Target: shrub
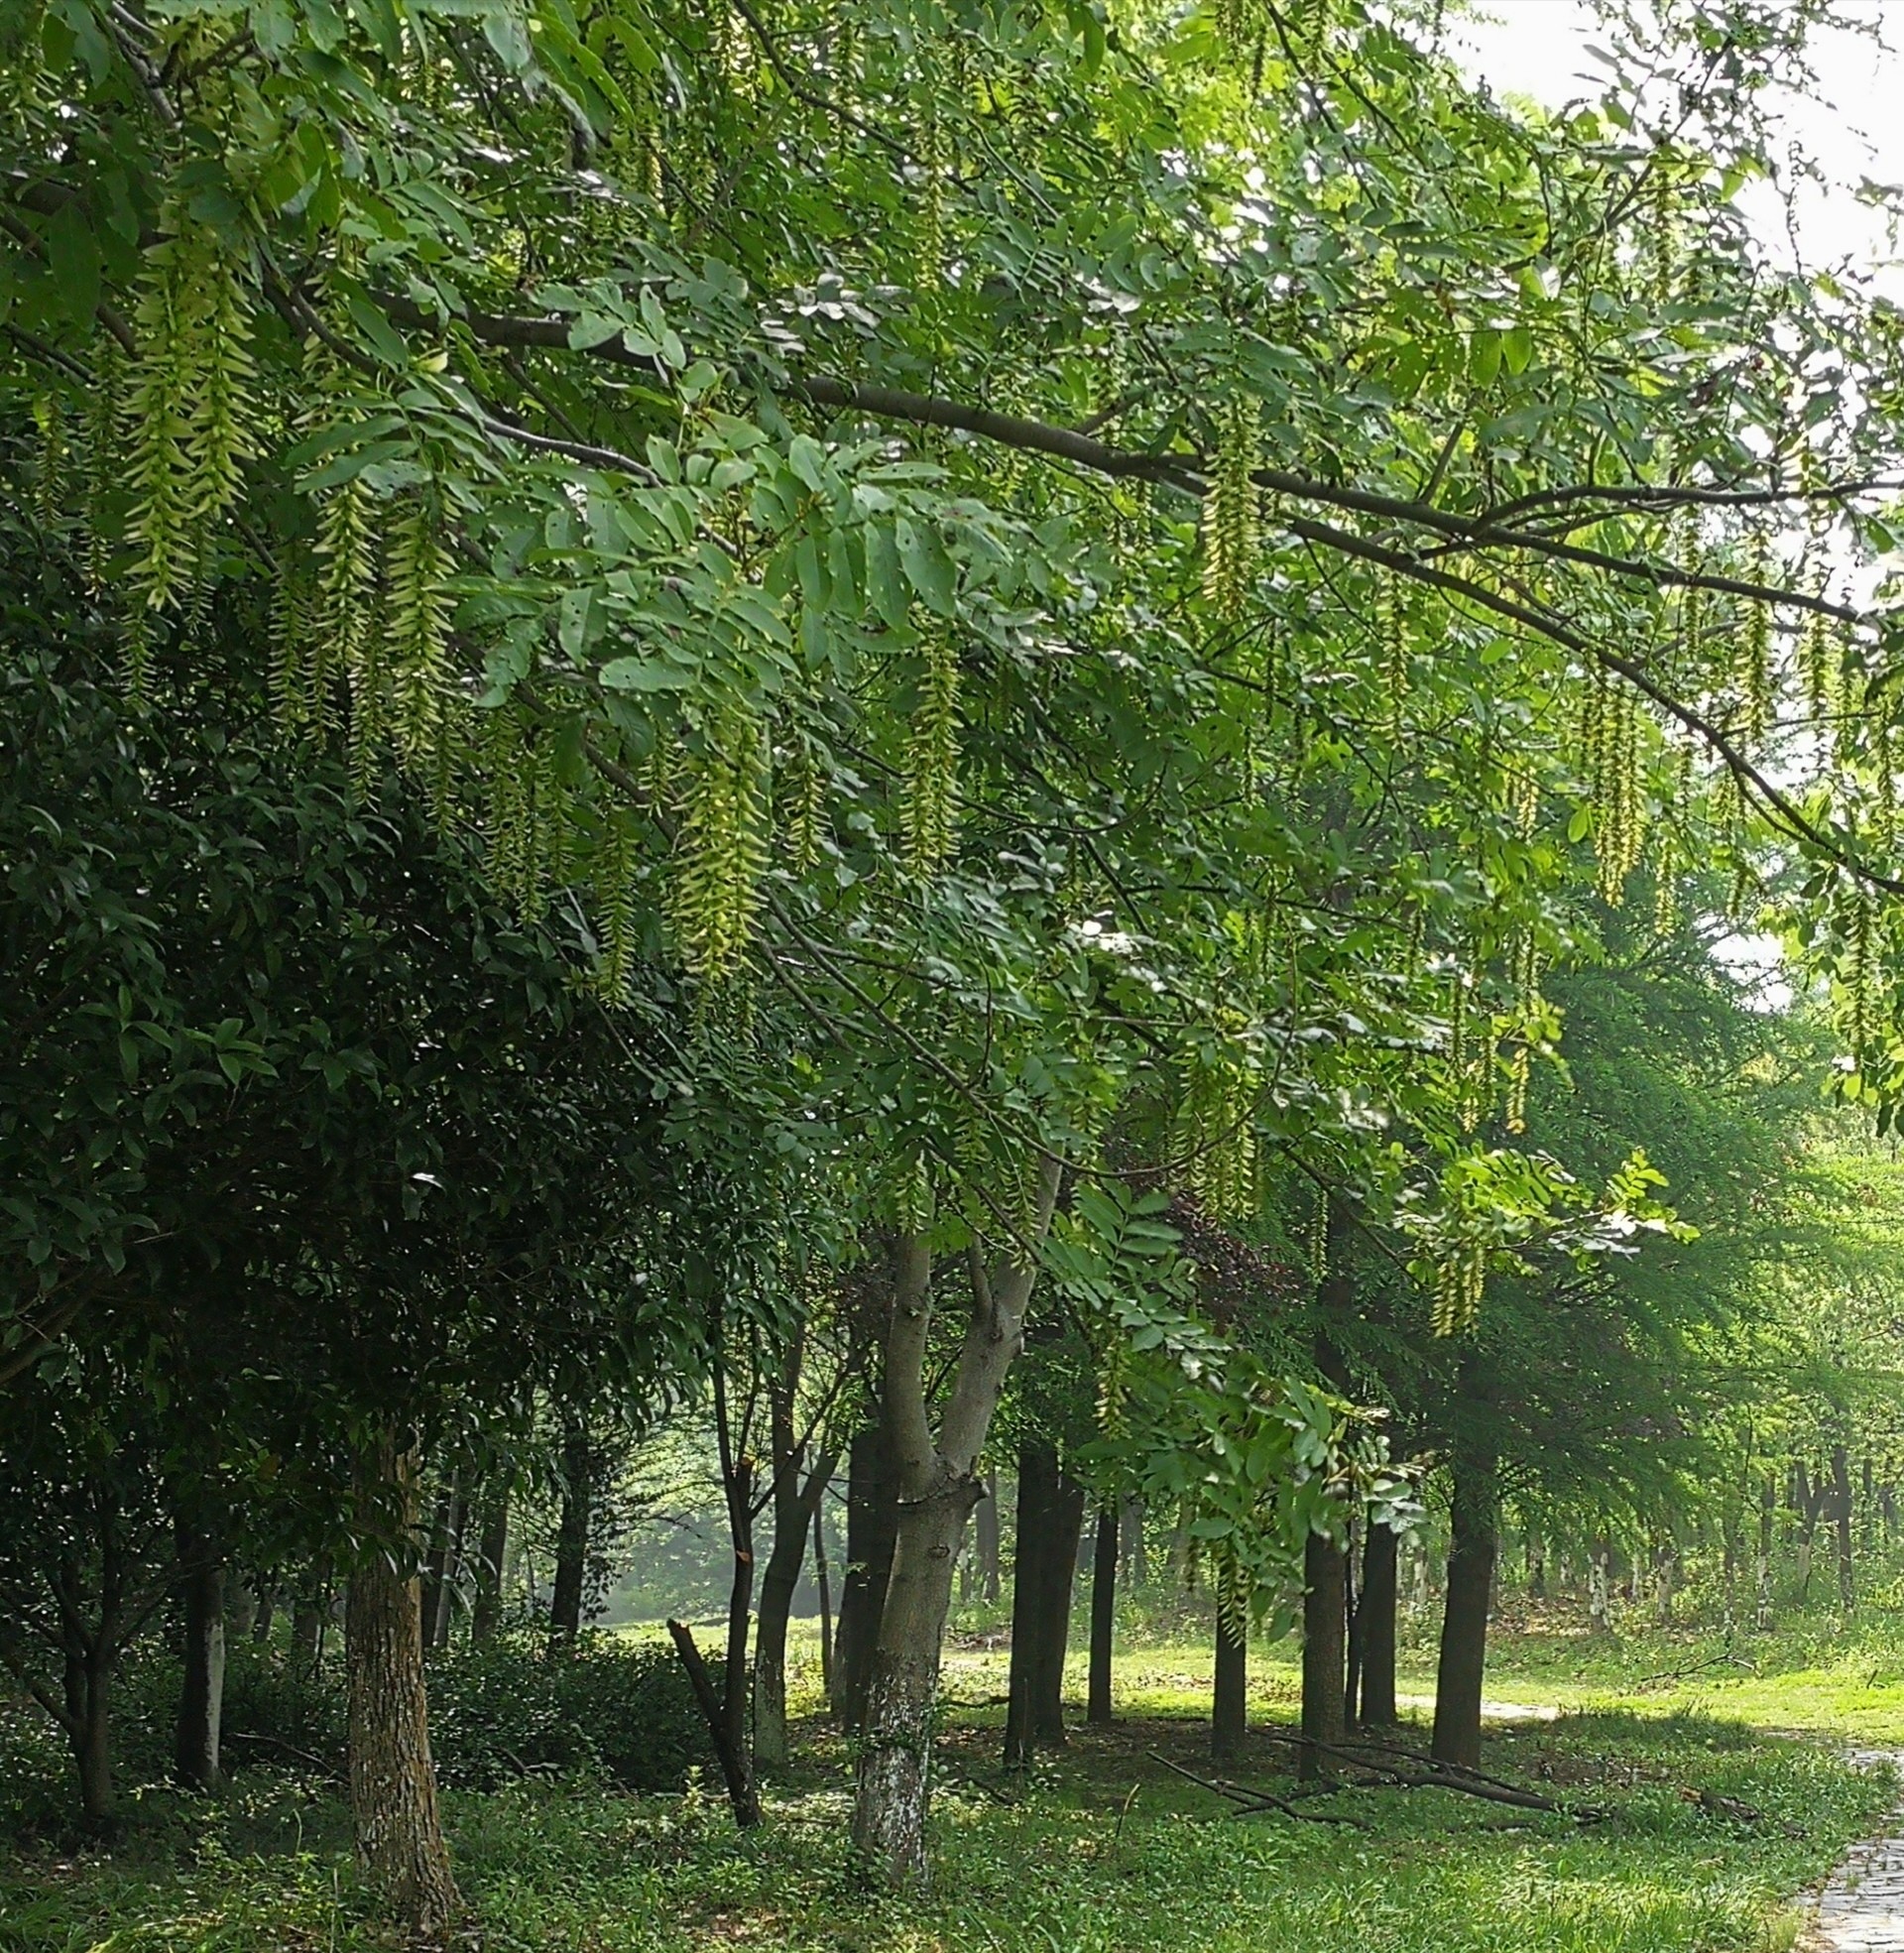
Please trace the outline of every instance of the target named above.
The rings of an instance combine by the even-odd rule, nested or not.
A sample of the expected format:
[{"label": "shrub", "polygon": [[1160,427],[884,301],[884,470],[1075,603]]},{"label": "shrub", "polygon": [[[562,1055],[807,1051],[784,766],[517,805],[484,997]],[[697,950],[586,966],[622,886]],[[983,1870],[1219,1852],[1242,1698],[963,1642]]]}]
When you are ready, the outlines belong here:
[{"label": "shrub", "polygon": [[583,1635],[568,1652],[546,1653],[539,1638],[505,1636],[483,1646],[456,1646],[433,1658],[429,1681],[432,1745],[441,1780],[455,1787],[487,1789],[513,1776],[596,1770],[623,1789],[679,1790],[692,1767],[714,1765],[710,1740],[687,1680],[670,1648],[631,1644],[610,1635]]}]

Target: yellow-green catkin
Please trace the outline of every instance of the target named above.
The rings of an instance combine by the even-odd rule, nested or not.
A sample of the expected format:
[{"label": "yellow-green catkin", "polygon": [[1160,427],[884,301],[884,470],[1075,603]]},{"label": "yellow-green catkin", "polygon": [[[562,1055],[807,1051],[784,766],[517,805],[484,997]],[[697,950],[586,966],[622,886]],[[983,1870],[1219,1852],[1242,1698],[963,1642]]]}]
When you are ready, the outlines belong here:
[{"label": "yellow-green catkin", "polygon": [[1260,430],[1259,406],[1254,397],[1240,392],[1232,396],[1223,411],[1204,508],[1205,547],[1204,591],[1221,617],[1234,621],[1245,612],[1257,574],[1260,538],[1258,487],[1254,477],[1258,462]]},{"label": "yellow-green catkin", "polygon": [[603,1001],[617,1008],[626,1006],[632,997],[637,948],[637,917],[636,895],[637,842],[633,818],[625,809],[611,809],[607,829],[593,857],[593,904],[598,950],[595,989]]},{"label": "yellow-green catkin", "polygon": [[1681,196],[1672,160],[1663,149],[1652,158],[1649,192],[1641,204],[1644,227],[1644,258],[1649,299],[1655,307],[1664,310],[1676,300],[1681,256],[1678,233]]},{"label": "yellow-green catkin", "polygon": [[234,504],[242,486],[242,466],[254,451],[250,306],[237,265],[217,236],[173,204],[162,218],[166,234],[147,250],[136,311],[139,352],[128,389],[124,424],[133,503],[128,535],[138,550],[132,574],[146,609],[176,609],[189,593],[201,569],[205,534]]},{"label": "yellow-green catkin", "polygon": [[[1776,675],[1773,664],[1770,607],[1762,601],[1747,602],[1743,624],[1735,639],[1737,655],[1734,681],[1741,705],[1743,738],[1753,750],[1762,747],[1770,731],[1775,708]],[[1761,524],[1755,527],[1748,546],[1746,563],[1748,580],[1762,588],[1768,583],[1770,574],[1769,531]]]},{"label": "yellow-green catkin", "polygon": [[1845,990],[1849,1039],[1853,1057],[1861,1071],[1864,1067],[1870,1046],[1873,1019],[1872,904],[1868,892],[1860,888],[1853,900],[1846,932]]},{"label": "yellow-green catkin", "polygon": [[1478,1320],[1485,1294],[1487,1255],[1484,1245],[1477,1240],[1461,1239],[1447,1244],[1437,1262],[1430,1322],[1434,1335],[1445,1338],[1470,1330]]},{"label": "yellow-green catkin", "polygon": [[768,748],[761,720],[751,705],[736,696],[725,702],[705,729],[705,742],[691,760],[683,797],[669,912],[676,943],[687,969],[710,986],[721,986],[741,973],[752,936],[767,860],[769,792]]},{"label": "yellow-green catkin", "polygon": [[947,633],[930,632],[921,648],[924,668],[906,741],[901,817],[905,856],[909,866],[917,873],[930,873],[951,857],[957,834],[961,739],[960,671],[957,649]]},{"label": "yellow-green catkin", "polygon": [[1594,812],[1598,892],[1611,907],[1620,904],[1626,880],[1640,858],[1644,840],[1645,812],[1642,763],[1645,716],[1635,691],[1602,667],[1594,674],[1592,703],[1583,734],[1584,756]]},{"label": "yellow-green catkin", "polygon": [[390,525],[386,553],[387,617],[391,726],[400,759],[414,773],[425,778],[436,758],[438,737],[449,702],[451,599],[445,585],[451,562],[443,538],[444,513],[435,494],[418,491],[404,499]]},{"label": "yellow-green catkin", "polygon": [[1391,731],[1400,731],[1412,680],[1412,659],[1408,617],[1397,575],[1390,569],[1377,570],[1375,593],[1375,619],[1384,712]]}]

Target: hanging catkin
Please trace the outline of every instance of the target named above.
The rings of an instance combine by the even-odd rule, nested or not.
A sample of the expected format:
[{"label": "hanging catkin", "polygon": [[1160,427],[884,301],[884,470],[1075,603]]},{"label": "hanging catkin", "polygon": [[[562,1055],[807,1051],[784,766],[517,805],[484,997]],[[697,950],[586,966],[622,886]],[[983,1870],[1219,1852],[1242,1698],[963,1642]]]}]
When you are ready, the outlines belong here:
[{"label": "hanging catkin", "polygon": [[767,858],[769,790],[767,743],[759,716],[745,700],[730,696],[706,728],[705,745],[693,756],[684,793],[669,911],[674,937],[686,968],[712,986],[739,975],[751,939]]},{"label": "hanging catkin", "polygon": [[901,817],[906,859],[915,872],[930,873],[951,856],[957,829],[960,747],[959,663],[956,649],[948,635],[934,631],[922,645],[924,668],[906,741]]},{"label": "hanging catkin", "polygon": [[1223,618],[1234,620],[1243,614],[1254,584],[1258,563],[1259,532],[1259,492],[1254,478],[1259,451],[1259,407],[1254,397],[1240,392],[1232,396],[1223,413],[1204,510],[1205,543],[1204,591]]}]

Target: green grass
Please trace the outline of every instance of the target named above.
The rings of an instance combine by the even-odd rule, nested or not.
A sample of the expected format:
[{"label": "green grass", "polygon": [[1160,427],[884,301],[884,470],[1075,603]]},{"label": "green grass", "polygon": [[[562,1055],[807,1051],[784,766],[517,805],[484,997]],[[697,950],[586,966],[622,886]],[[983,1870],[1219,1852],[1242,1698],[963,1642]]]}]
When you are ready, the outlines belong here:
[{"label": "green grass", "polygon": [[[1488,1743],[1490,1768],[1609,1811],[1591,1827],[1434,1791],[1346,1791],[1314,1807],[1357,1819],[1362,1829],[1229,1814],[1222,1800],[1160,1768],[1150,1751],[1199,1767],[1209,1651],[1186,1644],[1122,1657],[1119,1725],[1085,1732],[1025,1789],[1007,1790],[996,1766],[1003,1654],[955,1648],[948,1669],[949,1712],[934,1821],[937,1882],[926,1897],[871,1898],[858,1887],[845,1845],[847,1755],[838,1737],[808,1723],[798,1773],[773,1789],[763,1830],[741,1838],[711,1790],[634,1800],[575,1783],[446,1799],[461,1880],[486,1943],[500,1953],[671,1953],[721,1946],[908,1953],[1767,1953],[1793,1945],[1802,1919],[1792,1900],[1878,1821],[1895,1794],[1888,1772],[1852,1770],[1833,1743],[1756,1731],[1740,1718],[1874,1738],[1904,1725],[1904,1680],[1870,1679],[1877,1636],[1791,1638],[1759,1650],[1764,1673],[1642,1688],[1644,1677],[1705,1658],[1708,1643],[1693,1637],[1605,1646],[1551,1631],[1501,1637],[1489,1696],[1570,1704],[1557,1720],[1494,1728]],[[215,1801],[144,1792],[117,1853],[76,1855],[43,1843],[0,1855],[0,1953],[355,1953],[385,1944],[367,1919],[332,1792],[261,1770]],[[1252,1675],[1255,1719],[1286,1720],[1294,1705],[1294,1667],[1258,1653]],[[1235,1776],[1266,1782],[1281,1776],[1287,1753],[1259,1733]],[[1760,1813],[1749,1820],[1697,1800],[1702,1790]],[[13,1770],[25,1769],[28,1735],[15,1728]]]}]

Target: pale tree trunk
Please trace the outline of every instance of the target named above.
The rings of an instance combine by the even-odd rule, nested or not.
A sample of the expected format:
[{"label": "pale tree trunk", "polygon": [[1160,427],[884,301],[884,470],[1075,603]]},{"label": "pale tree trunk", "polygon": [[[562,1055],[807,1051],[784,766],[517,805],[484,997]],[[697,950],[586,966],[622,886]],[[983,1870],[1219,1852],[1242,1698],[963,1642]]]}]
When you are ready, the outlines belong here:
[{"label": "pale tree trunk", "polygon": [[419,1582],[414,1567],[418,1469],[416,1455],[386,1431],[360,1450],[357,1465],[360,1520],[395,1522],[396,1539],[367,1551],[350,1573],[346,1613],[349,1789],[358,1853],[386,1908],[417,1937],[442,1936],[462,1909],[441,1827],[427,1726]]},{"label": "pale tree trunk", "polygon": [[181,1524],[178,1532],[180,1593],[183,1621],[183,1664],[175,1738],[175,1775],[182,1786],[208,1792],[220,1782],[220,1733],[225,1662],[224,1566],[213,1540],[203,1531]]},{"label": "pale tree trunk", "polygon": [[1592,1553],[1589,1574],[1589,1609],[1591,1630],[1597,1634],[1609,1632],[1610,1551],[1605,1540],[1596,1543]]},{"label": "pale tree trunk", "polygon": [[972,1302],[949,1399],[936,1433],[931,1424],[926,1364],[932,1317],[932,1255],[923,1235],[900,1240],[882,1373],[882,1405],[899,1497],[892,1564],[872,1668],[858,1773],[852,1840],[876,1875],[892,1884],[922,1881],[926,1872],[925,1827],[942,1639],[965,1522],[983,1494],[977,1466],[1012,1363],[1020,1350],[1037,1262],[1057,1195],[1061,1169],[1048,1157],[1040,1162],[1039,1197],[1029,1236],[1015,1260],[989,1270],[977,1245],[969,1257]]},{"label": "pale tree trunk", "polygon": [[1848,1614],[1854,1604],[1853,1557],[1853,1501],[1846,1446],[1840,1444],[1834,1447],[1832,1463],[1833,1475],[1831,1497],[1837,1541],[1838,1588],[1841,1609]]},{"label": "pale tree trunk", "polygon": [[1773,1617],[1773,1599],[1771,1570],[1777,1496],[1774,1478],[1769,1473],[1764,1476],[1761,1487],[1757,1547],[1755,1558],[1755,1626],[1760,1633],[1770,1631]]}]

